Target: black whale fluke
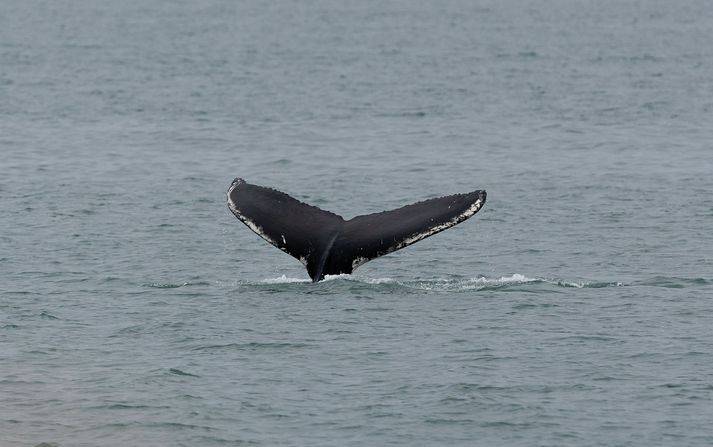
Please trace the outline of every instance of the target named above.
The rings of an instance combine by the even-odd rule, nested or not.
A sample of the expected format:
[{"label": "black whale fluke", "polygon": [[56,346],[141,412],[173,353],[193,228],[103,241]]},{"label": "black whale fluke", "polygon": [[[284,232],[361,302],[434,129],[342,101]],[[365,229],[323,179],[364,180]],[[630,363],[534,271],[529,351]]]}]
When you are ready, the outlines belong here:
[{"label": "black whale fluke", "polygon": [[426,200],[389,211],[355,217],[346,221],[340,216],[299,201],[286,194],[273,189],[250,184],[237,177],[231,185],[227,195],[228,207],[235,216],[262,238],[301,261],[306,267],[313,281],[320,281],[327,275],[350,273],[357,267],[370,260],[407,246],[462,222],[477,213],[486,201],[486,192],[481,190]]}]

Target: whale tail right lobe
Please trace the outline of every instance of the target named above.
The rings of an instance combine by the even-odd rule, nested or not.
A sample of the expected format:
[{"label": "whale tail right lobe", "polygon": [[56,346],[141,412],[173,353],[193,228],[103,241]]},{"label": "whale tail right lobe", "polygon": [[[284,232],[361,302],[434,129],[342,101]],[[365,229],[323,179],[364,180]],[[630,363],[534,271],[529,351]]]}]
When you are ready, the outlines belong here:
[{"label": "whale tail right lobe", "polygon": [[480,190],[469,193],[453,195],[431,199],[402,207],[394,210],[355,217],[344,224],[333,250],[341,250],[343,257],[351,259],[353,269],[368,261],[403,248],[447,229],[471,217],[480,210],[486,199],[486,192]]},{"label": "whale tail right lobe", "polygon": [[232,213],[253,231],[267,241],[301,261],[306,267],[313,281],[323,280],[326,275],[350,273],[357,267],[370,260],[405,247],[453,226],[471,217],[481,209],[486,199],[485,190],[436,198],[405,206],[394,210],[355,217],[347,221],[335,214],[304,203],[276,190],[249,184],[241,179],[235,179],[228,192],[228,205]]}]

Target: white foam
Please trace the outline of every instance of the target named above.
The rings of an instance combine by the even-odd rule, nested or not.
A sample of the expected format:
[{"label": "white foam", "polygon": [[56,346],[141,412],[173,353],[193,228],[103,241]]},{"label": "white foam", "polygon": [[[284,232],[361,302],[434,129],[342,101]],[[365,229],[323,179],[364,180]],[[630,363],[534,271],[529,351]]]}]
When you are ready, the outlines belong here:
[{"label": "white foam", "polygon": [[499,278],[490,278],[482,276],[468,279],[436,279],[428,281],[417,281],[404,283],[405,286],[418,288],[423,290],[444,291],[457,291],[478,290],[488,288],[497,288],[511,285],[526,284],[537,284],[541,283],[553,285],[560,287],[582,288],[612,286],[623,286],[621,282],[611,283],[583,282],[564,281],[559,279],[533,278],[522,274],[516,273],[509,276],[502,276]]},{"label": "white foam", "polygon": [[[326,275],[322,282],[330,282],[339,280],[372,285],[394,284],[408,288],[431,291],[468,291],[504,287],[521,284],[534,284],[543,283],[563,287],[582,288],[595,287],[599,283],[565,281],[556,279],[533,278],[519,273],[507,276],[491,277],[480,276],[476,277],[459,279],[451,278],[437,278],[426,280],[398,280],[388,277],[373,277],[357,276],[350,274]],[[311,279],[303,278],[289,277],[283,274],[279,277],[262,279],[259,284],[277,284],[312,283]],[[611,286],[622,286],[622,283],[606,283]]]},{"label": "white foam", "polygon": [[525,277],[527,276],[520,274],[516,273],[510,276],[503,276],[498,279],[483,277],[479,277],[468,280],[470,282],[491,285],[505,284],[520,283],[527,283],[541,281],[540,279]]},{"label": "white foam", "polygon": [[360,281],[368,284],[372,284],[376,285],[381,284],[401,284],[397,281],[391,278],[385,277],[387,278],[361,278]]},{"label": "white foam", "polygon": [[[359,276],[348,274],[326,275],[322,282],[342,280],[373,285],[388,284],[400,284],[410,287],[414,287],[426,290],[468,290],[477,289],[485,287],[512,284],[523,284],[537,282],[549,282],[556,284],[572,287],[584,287],[575,283],[566,283],[554,281],[547,281],[542,279],[532,278],[517,273],[510,276],[503,276],[499,278],[488,278],[483,276],[474,278],[458,280],[448,279],[437,279],[424,281],[402,282],[389,277],[376,278]],[[261,281],[262,284],[275,284],[306,283],[313,282],[309,279],[288,277],[284,274],[277,278],[266,278]]]},{"label": "white foam", "polygon": [[312,281],[310,279],[300,278],[287,277],[284,273],[283,275],[277,278],[267,278],[262,280],[261,283],[266,284],[279,284],[300,283],[308,283]]},{"label": "white foam", "polygon": [[526,284],[542,282],[542,279],[528,277],[518,273],[508,276],[502,276],[499,278],[490,278],[482,276],[466,279],[455,279],[447,278],[422,281],[404,282],[405,286],[423,290],[436,291],[463,291],[474,290],[518,284]]},{"label": "white foam", "polygon": [[351,274],[337,274],[335,275],[325,275],[325,276],[322,281],[328,281],[341,280],[339,279],[354,281],[355,277],[354,279]]}]

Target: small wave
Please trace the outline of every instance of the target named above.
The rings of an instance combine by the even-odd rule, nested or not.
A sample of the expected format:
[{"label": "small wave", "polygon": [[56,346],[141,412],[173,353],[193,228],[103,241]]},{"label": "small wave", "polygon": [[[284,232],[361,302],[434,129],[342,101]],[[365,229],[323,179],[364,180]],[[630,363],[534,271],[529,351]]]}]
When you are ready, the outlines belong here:
[{"label": "small wave", "polygon": [[181,370],[177,368],[171,368],[167,371],[172,374],[182,376],[197,377],[201,377]]},{"label": "small wave", "polygon": [[245,343],[233,343],[209,345],[205,345],[194,347],[193,350],[198,351],[229,350],[254,350],[275,349],[279,350],[286,349],[297,349],[306,347],[309,345],[302,343],[272,342],[247,342]]},{"label": "small wave", "polygon": [[357,282],[374,285],[391,284],[402,284],[402,283],[394,279],[388,277],[382,278],[366,278],[368,277],[360,278],[353,277],[349,276],[351,277],[345,279]]},{"label": "small wave", "polygon": [[239,284],[251,286],[272,285],[287,285],[294,284],[322,286],[326,284],[336,285],[341,282],[355,283],[359,284],[376,285],[403,285],[403,283],[388,277],[384,278],[375,278],[356,276],[349,274],[328,275],[321,281],[315,284],[310,278],[302,278],[290,277],[283,274],[279,277],[275,278],[266,278],[256,282],[239,282]]},{"label": "small wave", "polygon": [[498,279],[492,279],[485,277],[479,277],[468,280],[476,283],[489,284],[498,284],[521,283],[525,283],[536,282],[540,281],[539,279],[526,277],[527,276],[520,274],[516,273],[510,276],[503,276]]},{"label": "small wave", "polygon": [[362,278],[351,276],[347,279],[368,284],[398,284],[407,287],[416,288],[426,290],[445,290],[449,291],[491,289],[512,286],[536,284],[547,284],[560,287],[583,288],[594,288],[603,287],[622,286],[622,283],[616,282],[583,282],[567,281],[559,279],[550,279],[531,277],[517,273],[507,276],[493,277],[479,276],[471,278],[449,278],[413,281],[398,281],[391,278]]},{"label": "small wave", "polygon": [[571,281],[560,279],[553,279],[533,277],[518,273],[496,277],[479,276],[468,278],[439,278],[420,280],[399,280],[389,277],[369,277],[351,274],[327,275],[323,281],[315,284],[308,278],[299,278],[282,275],[276,278],[267,278],[257,282],[246,282],[241,284],[250,286],[301,284],[312,287],[323,287],[328,284],[330,288],[338,287],[340,283],[346,283],[358,285],[385,287],[389,289],[400,288],[415,290],[457,292],[462,291],[485,290],[493,290],[512,287],[545,285],[566,288],[595,288],[624,286],[622,282],[605,282]]},{"label": "small wave", "polygon": [[302,283],[308,283],[313,282],[309,279],[288,277],[284,274],[280,277],[276,278],[270,278],[264,279],[259,283],[264,284],[281,284]]},{"label": "small wave", "polygon": [[59,320],[60,318],[46,311],[42,311],[39,316],[42,318],[52,320]]},{"label": "small wave", "polygon": [[713,280],[698,277],[698,278],[675,277],[661,276],[656,276],[636,283],[634,284],[638,285],[667,288],[680,288],[700,286],[704,286],[713,283]]},{"label": "small wave", "polygon": [[405,286],[424,290],[435,291],[462,291],[492,289],[515,285],[532,284],[544,282],[544,280],[536,278],[531,278],[517,273],[509,276],[502,276],[498,278],[489,278],[484,276],[462,279],[439,279],[409,282],[404,283]]},{"label": "small wave", "polygon": [[557,279],[551,279],[532,277],[517,273],[508,276],[494,277],[479,276],[477,277],[460,279],[454,278],[429,280],[421,281],[408,281],[403,283],[404,286],[409,287],[432,291],[461,291],[484,290],[493,290],[503,288],[527,285],[548,285],[569,288],[590,288],[616,286],[623,285],[619,283],[583,282],[568,281]]},{"label": "small wave", "polygon": [[372,285],[393,284],[402,284],[401,282],[389,277],[380,278],[376,278],[364,277],[356,275],[348,274],[341,274],[337,275],[326,275],[324,281],[347,281],[357,283],[368,284]]},{"label": "small wave", "polygon": [[[546,285],[564,288],[588,289],[631,286],[647,286],[669,288],[681,288],[701,286],[713,284],[713,280],[704,278],[692,278],[657,276],[644,280],[627,283],[616,281],[581,281],[556,278],[534,277],[519,273],[495,277],[479,276],[468,278],[459,278],[455,277],[412,280],[400,280],[389,277],[372,277],[350,274],[327,275],[322,282],[314,284],[316,288],[330,282],[333,287],[341,282],[374,286],[385,286],[434,291],[461,291],[505,288],[512,287]],[[281,285],[298,284],[313,285],[312,281],[308,278],[291,277],[284,274],[275,278],[268,278],[255,282],[242,282],[241,285]],[[145,286],[161,288],[173,288],[194,285],[204,285],[208,283],[196,283],[166,284],[154,283]]]},{"label": "small wave", "polygon": [[144,284],[145,287],[154,288],[165,289],[169,289],[185,287],[192,286],[205,286],[211,284],[207,282],[194,282],[172,283],[160,283],[152,283]]},{"label": "small wave", "polygon": [[[338,281],[340,280],[356,282],[360,282],[368,284],[376,284],[391,283],[394,281],[390,278],[366,278],[356,277],[350,274],[339,274],[337,275],[326,275],[322,282]],[[283,274],[282,276],[275,278],[267,278],[260,281],[260,284],[280,284],[303,283],[312,283],[312,279],[288,277]]]}]

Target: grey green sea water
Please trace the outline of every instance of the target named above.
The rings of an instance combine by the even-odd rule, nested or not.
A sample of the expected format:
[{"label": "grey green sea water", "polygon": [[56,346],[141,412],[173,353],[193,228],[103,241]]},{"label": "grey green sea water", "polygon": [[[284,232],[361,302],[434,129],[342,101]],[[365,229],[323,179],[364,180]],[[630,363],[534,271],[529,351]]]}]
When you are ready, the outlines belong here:
[{"label": "grey green sea water", "polygon": [[[713,11],[708,1],[369,1],[48,1],[0,2],[0,446],[438,446],[710,446],[713,442]],[[431,197],[479,189],[488,190],[488,203],[473,219],[406,249],[371,262],[351,274],[312,285],[300,263],[262,241],[229,214],[224,193],[236,175],[347,217],[392,208]]]}]

